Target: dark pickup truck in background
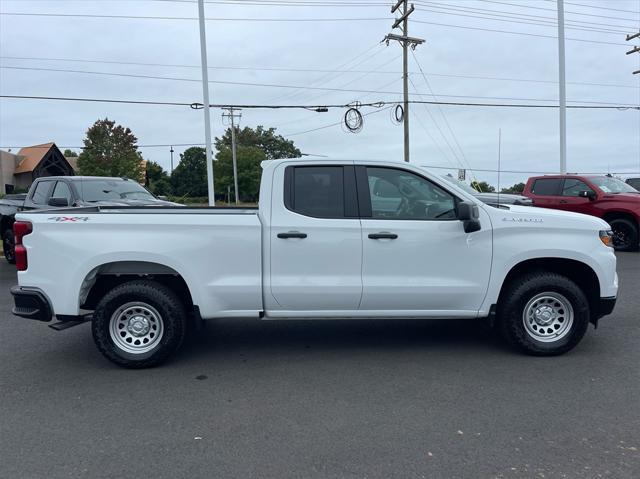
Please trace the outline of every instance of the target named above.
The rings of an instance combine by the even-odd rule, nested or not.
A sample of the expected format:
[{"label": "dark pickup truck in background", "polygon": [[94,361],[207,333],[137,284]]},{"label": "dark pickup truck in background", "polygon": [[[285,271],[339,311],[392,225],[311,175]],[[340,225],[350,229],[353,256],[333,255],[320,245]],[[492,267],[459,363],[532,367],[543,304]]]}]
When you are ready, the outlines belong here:
[{"label": "dark pickup truck in background", "polygon": [[0,201],[0,229],[3,245],[3,253],[9,263],[15,263],[13,224],[15,220],[15,213],[26,210],[63,208],[77,206],[180,206],[179,204],[170,202],[155,196],[134,180],[125,178],[107,177],[59,176],[61,177],[44,177],[36,179],[26,194],[20,194],[8,195]]},{"label": "dark pickup truck in background", "polygon": [[524,190],[523,194],[533,200],[535,206],[575,212],[596,216],[603,219],[609,223],[613,232],[613,244],[616,250],[623,251],[634,251],[638,249],[640,241],[640,192],[627,183],[611,176],[552,175],[529,178]]}]

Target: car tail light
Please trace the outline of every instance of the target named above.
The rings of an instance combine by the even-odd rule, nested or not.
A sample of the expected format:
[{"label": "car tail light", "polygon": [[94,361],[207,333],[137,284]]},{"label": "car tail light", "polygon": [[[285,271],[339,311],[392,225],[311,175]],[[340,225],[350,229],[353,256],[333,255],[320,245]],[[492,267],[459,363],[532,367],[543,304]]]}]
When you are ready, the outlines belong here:
[{"label": "car tail light", "polygon": [[28,265],[27,258],[27,251],[23,243],[23,237],[31,233],[32,231],[32,223],[25,221],[16,221],[13,226],[15,245],[15,263],[18,271],[25,271]]}]

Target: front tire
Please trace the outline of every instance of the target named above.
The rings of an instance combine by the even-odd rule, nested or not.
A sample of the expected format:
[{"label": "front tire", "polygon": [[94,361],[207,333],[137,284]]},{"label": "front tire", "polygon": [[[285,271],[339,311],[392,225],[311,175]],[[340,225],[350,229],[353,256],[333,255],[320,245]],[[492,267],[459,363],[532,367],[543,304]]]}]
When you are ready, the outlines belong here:
[{"label": "front tire", "polygon": [[576,283],[560,274],[541,272],[526,275],[515,279],[502,294],[498,310],[499,328],[505,339],[513,346],[525,353],[540,356],[551,356],[563,354],[571,350],[581,341],[588,327],[590,316],[589,303],[584,293]]},{"label": "front tire", "polygon": [[186,326],[186,314],[184,305],[173,291],[161,284],[152,281],[140,280],[125,283],[117,286],[103,297],[97,306],[93,316],[92,331],[95,344],[106,358],[118,365],[127,368],[145,368],[157,366],[163,362],[177,350],[183,342]]},{"label": "front tire", "polygon": [[2,237],[3,245],[3,252],[7,262],[11,264],[15,264],[15,240],[13,231],[11,229],[7,229],[4,233]]},{"label": "front tire", "polygon": [[637,250],[639,245],[639,238],[638,225],[628,219],[620,218],[610,221],[609,223],[613,232],[613,245],[615,250],[624,252]]}]

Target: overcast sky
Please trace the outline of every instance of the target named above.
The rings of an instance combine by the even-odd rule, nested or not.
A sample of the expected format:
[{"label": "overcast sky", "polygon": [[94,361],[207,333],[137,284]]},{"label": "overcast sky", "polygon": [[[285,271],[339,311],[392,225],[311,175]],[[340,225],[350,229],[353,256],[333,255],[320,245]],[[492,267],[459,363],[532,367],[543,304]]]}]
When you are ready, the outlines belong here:
[{"label": "overcast sky", "polygon": [[[201,102],[200,53],[196,3],[191,1],[93,0],[0,0],[0,94],[187,102]],[[394,23],[389,1],[363,0],[207,1],[206,6],[211,102],[225,104],[340,104],[355,101],[398,101],[401,97],[401,47],[379,43]],[[558,103],[558,73],[555,0],[438,0],[416,1],[409,34],[427,40],[410,57],[412,99],[434,100],[450,101],[543,104]],[[558,110],[415,105],[411,107],[411,151],[413,163],[448,167],[497,168],[498,130],[502,129],[502,169],[555,172],[559,164]],[[624,55],[631,47],[624,34],[640,30],[640,0],[567,0],[566,5],[567,98],[570,105],[640,105],[640,76],[631,73],[640,68],[640,54]],[[80,147],[86,130],[96,119],[107,117],[131,128],[142,145],[204,143],[203,112],[185,107],[0,99],[0,147],[17,147],[53,141],[61,147]],[[340,125],[321,128],[342,121],[344,108],[322,113],[301,110],[243,110],[240,125],[274,127],[306,153],[339,158],[372,158],[402,161],[402,126],[392,123],[391,110],[364,108],[364,126],[359,134],[346,133]],[[568,110],[568,170],[583,172],[640,172],[640,112],[636,110]],[[142,147],[143,156],[169,169],[169,147]],[[215,83],[231,82],[354,90],[333,91]],[[76,15],[179,17],[187,19],[95,18],[69,16]],[[78,71],[181,78],[189,81],[100,75]],[[525,180],[528,174],[502,174],[501,187]],[[220,110],[212,110],[213,136],[223,133]],[[478,171],[475,176],[497,184],[497,175]],[[16,12],[62,14],[58,16],[6,15]],[[272,19],[333,19],[329,21],[276,21]],[[175,147],[176,162],[185,147]],[[33,69],[76,70],[74,73]],[[147,63],[154,66],[103,62]]]}]

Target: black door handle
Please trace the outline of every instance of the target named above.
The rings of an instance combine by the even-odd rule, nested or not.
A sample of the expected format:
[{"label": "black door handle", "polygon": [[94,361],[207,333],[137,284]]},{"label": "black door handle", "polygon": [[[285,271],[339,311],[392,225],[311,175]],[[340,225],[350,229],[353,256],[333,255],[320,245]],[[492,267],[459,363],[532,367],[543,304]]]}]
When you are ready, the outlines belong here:
[{"label": "black door handle", "polygon": [[566,200],[560,200],[559,203],[561,204],[565,204],[569,202]]},{"label": "black door handle", "polygon": [[282,239],[295,238],[303,239],[307,237],[306,233],[297,232],[293,231],[291,232],[283,233],[279,233],[278,232],[277,237]]},{"label": "black door handle", "polygon": [[392,233],[372,233],[367,236],[371,239],[397,239],[399,235]]}]

